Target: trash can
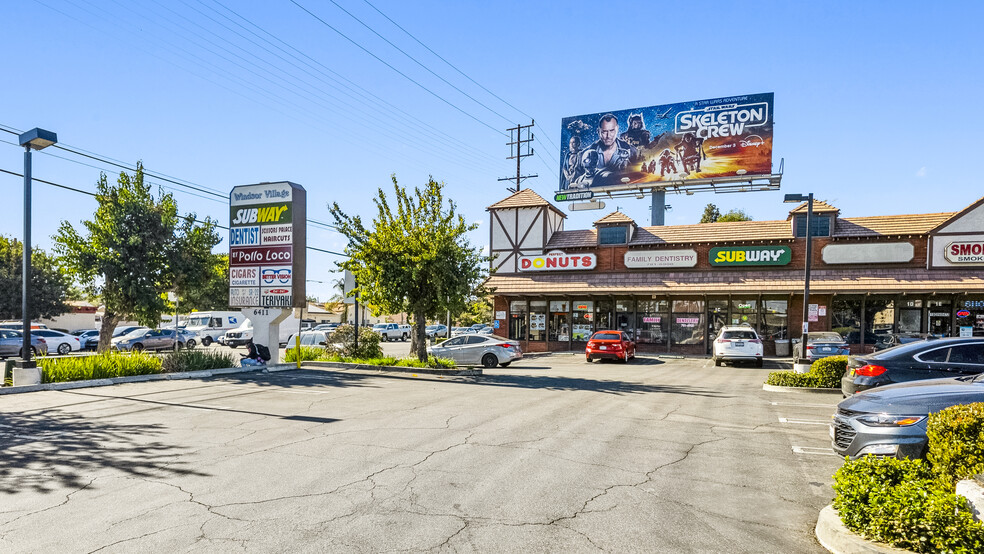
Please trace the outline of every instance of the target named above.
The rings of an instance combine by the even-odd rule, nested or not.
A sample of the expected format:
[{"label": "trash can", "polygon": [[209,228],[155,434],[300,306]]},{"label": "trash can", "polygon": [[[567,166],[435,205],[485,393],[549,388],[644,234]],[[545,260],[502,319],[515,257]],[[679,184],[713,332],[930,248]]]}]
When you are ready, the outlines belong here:
[{"label": "trash can", "polygon": [[775,346],[776,356],[781,357],[786,357],[790,356],[791,352],[790,347],[790,341],[787,339],[783,339],[781,340],[775,340]]}]

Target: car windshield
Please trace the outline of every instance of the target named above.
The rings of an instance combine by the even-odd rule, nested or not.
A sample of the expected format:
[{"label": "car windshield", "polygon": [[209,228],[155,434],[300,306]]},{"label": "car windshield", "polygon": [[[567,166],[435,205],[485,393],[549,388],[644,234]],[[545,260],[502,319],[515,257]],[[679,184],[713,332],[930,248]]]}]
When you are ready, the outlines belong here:
[{"label": "car windshield", "polygon": [[591,337],[591,340],[620,340],[620,335],[617,333],[597,333]]},{"label": "car windshield", "polygon": [[823,332],[819,333],[810,333],[809,338],[809,342],[813,343],[816,342],[834,342],[841,343],[845,341],[842,336],[837,333],[831,332]]},{"label": "car windshield", "polygon": [[740,330],[736,331],[724,331],[722,338],[727,339],[752,340],[757,338],[754,331],[748,330]]},{"label": "car windshield", "polygon": [[143,335],[150,330],[146,328],[138,328],[127,333],[122,337],[127,338],[134,338],[143,336]]},{"label": "car windshield", "polygon": [[209,322],[209,316],[192,316],[187,318],[186,319],[186,326],[207,326]]},{"label": "car windshield", "polygon": [[376,329],[386,329],[387,325],[385,324],[377,324],[373,326],[374,331]]}]

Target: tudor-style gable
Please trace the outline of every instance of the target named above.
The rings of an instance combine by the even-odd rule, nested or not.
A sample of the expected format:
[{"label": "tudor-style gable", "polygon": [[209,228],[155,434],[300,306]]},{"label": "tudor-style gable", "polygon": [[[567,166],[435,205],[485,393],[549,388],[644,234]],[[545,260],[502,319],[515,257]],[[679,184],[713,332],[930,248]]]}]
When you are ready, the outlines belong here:
[{"label": "tudor-style gable", "polygon": [[561,211],[530,189],[524,189],[488,207],[490,215],[490,244],[491,268],[499,273],[516,273],[518,269],[519,257],[542,254],[547,243],[556,232],[563,230],[563,220],[567,217]]}]

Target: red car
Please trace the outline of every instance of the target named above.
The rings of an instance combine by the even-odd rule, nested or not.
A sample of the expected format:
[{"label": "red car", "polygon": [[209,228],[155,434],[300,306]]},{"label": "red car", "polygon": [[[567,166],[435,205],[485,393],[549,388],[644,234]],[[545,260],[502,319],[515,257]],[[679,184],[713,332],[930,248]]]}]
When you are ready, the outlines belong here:
[{"label": "red car", "polygon": [[611,359],[620,360],[624,363],[630,359],[635,358],[636,350],[636,346],[634,342],[630,340],[624,332],[616,330],[604,330],[595,332],[590,338],[587,344],[585,352],[586,356],[586,361],[590,363],[595,359]]}]

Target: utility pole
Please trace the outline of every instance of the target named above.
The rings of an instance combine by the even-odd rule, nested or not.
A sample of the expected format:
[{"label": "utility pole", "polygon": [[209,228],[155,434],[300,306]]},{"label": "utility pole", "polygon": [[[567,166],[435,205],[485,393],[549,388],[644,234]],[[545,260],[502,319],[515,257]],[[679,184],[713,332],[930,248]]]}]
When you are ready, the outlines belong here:
[{"label": "utility pole", "polygon": [[[525,125],[517,124],[516,127],[507,129],[510,133],[510,137],[511,141],[506,144],[510,146],[510,155],[507,159],[516,159],[516,176],[500,178],[498,181],[515,181],[515,188],[511,187],[506,187],[509,191],[515,193],[521,191],[521,183],[524,179],[539,177],[535,174],[522,176],[521,165],[522,158],[529,157],[535,154],[531,145],[534,139],[531,129],[535,125],[532,119],[530,125]],[[524,129],[526,138],[524,140],[523,135]]]}]

